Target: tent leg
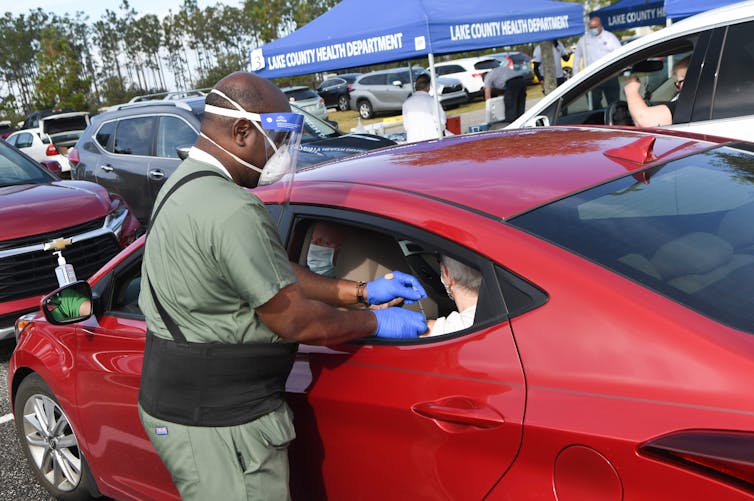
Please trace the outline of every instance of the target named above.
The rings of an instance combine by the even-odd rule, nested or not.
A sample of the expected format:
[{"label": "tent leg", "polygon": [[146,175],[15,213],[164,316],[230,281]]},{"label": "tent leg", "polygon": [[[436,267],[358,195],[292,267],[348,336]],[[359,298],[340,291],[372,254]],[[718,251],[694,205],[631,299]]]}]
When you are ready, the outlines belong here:
[{"label": "tent leg", "polygon": [[434,115],[437,135],[438,139],[442,139],[442,128],[439,123],[440,111],[440,105],[438,91],[437,93],[436,77],[434,61],[434,57],[433,53],[429,53],[428,58],[430,71],[431,83],[434,99],[435,104],[434,111]]}]

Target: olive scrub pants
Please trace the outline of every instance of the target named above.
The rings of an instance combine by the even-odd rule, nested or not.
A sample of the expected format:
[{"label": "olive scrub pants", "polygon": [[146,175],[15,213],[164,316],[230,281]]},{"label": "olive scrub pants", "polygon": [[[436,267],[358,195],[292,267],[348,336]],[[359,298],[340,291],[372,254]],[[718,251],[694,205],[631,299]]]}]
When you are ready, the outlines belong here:
[{"label": "olive scrub pants", "polygon": [[204,501],[213,499],[227,501],[258,500],[289,500],[289,467],[287,449],[289,443],[295,436],[291,411],[285,402],[280,408],[253,421],[242,425],[216,428],[179,425],[154,418],[148,414],[139,406],[139,414],[142,424],[159,456],[171,474],[175,485],[184,501]]}]

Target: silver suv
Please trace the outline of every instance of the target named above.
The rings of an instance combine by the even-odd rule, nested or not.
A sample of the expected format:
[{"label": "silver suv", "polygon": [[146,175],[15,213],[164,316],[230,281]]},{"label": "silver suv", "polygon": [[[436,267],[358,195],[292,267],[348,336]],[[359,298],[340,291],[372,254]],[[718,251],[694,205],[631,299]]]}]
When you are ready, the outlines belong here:
[{"label": "silver suv", "polygon": [[[403,103],[413,91],[412,84],[418,76],[425,72],[424,68],[414,67],[410,76],[408,68],[398,68],[376,71],[365,74],[354,82],[350,95],[350,103],[351,109],[357,109],[362,119],[374,118],[375,113],[401,111]],[[436,84],[441,105],[445,108],[459,105],[468,101],[468,97],[460,80],[446,77],[438,77]]]}]

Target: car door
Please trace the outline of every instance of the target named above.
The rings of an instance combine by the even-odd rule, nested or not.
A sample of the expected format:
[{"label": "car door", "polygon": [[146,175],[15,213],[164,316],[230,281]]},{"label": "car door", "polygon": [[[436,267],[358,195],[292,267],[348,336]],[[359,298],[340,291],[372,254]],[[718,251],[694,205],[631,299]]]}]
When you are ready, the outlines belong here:
[{"label": "car door", "polygon": [[113,134],[109,141],[107,151],[98,157],[98,165],[94,168],[96,182],[119,194],[124,198],[139,220],[143,223],[148,220],[152,204],[152,193],[149,175],[156,125],[156,116],[135,116],[123,118],[113,122],[114,128]]},{"label": "car door", "polygon": [[751,34],[754,29],[754,20],[716,29],[712,35],[699,79],[698,90],[694,93],[693,110],[673,127],[696,132],[750,141],[754,141],[754,95],[751,90],[754,86],[754,44]]},{"label": "car door", "polygon": [[158,119],[154,154],[151,158],[146,176],[149,187],[149,200],[145,200],[144,205],[147,209],[147,214],[151,214],[151,209],[160,189],[167,179],[177,168],[181,161],[177,151],[179,147],[183,148],[190,147],[195,143],[199,131],[182,117],[174,115],[160,115]]},{"label": "car door", "polygon": [[143,315],[138,307],[142,249],[138,249],[96,284],[93,291],[99,296],[104,311],[95,318],[85,322],[77,329],[76,374],[75,383],[79,402],[86,405],[78,422],[81,429],[80,437],[93,437],[96,443],[87,444],[90,455],[86,457],[94,473],[101,472],[112,481],[110,488],[139,494],[140,499],[179,499],[169,474],[157,455],[144,431],[138,416],[137,405],[146,329]]},{"label": "car door", "polygon": [[[435,253],[444,252],[478,269],[484,275],[473,327],[447,335],[404,342],[369,339],[332,347],[300,346],[287,386],[288,400],[293,407],[298,435],[291,448],[292,496],[312,499],[482,499],[511,464],[519,448],[525,400],[525,381],[492,262],[444,237],[428,233],[415,226],[399,225],[387,218],[299,205],[289,218],[288,239],[292,255],[306,266],[307,250],[318,223],[338,224],[346,236],[336,255],[336,275],[342,278],[367,281],[395,268],[412,273],[420,278],[431,297],[409,307],[422,312],[430,319],[452,306],[436,273]],[[459,223],[457,214],[449,216],[449,224]],[[417,207],[418,220],[429,215]]]},{"label": "car door", "polygon": [[27,155],[37,161],[44,160],[46,156],[46,149],[47,145],[43,143],[39,136],[30,132],[21,132],[14,136],[14,142],[10,142]]}]

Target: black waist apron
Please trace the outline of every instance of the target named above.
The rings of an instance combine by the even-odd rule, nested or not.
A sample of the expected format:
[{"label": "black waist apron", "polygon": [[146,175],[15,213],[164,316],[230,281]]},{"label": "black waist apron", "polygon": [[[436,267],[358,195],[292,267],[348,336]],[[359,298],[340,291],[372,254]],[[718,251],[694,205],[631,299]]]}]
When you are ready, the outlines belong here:
[{"label": "black waist apron", "polygon": [[[172,318],[162,305],[150,282],[150,291],[158,311],[173,339],[167,340],[147,332],[139,397],[139,403],[146,412],[156,418],[188,426],[232,426],[247,423],[278,408],[284,401],[285,383],[294,361],[297,345],[290,343],[265,343],[243,344],[201,343],[188,342]],[[225,177],[213,171],[197,171],[179,180],[165,196],[152,216],[150,229],[165,202],[180,186],[194,179],[207,176]]]}]

